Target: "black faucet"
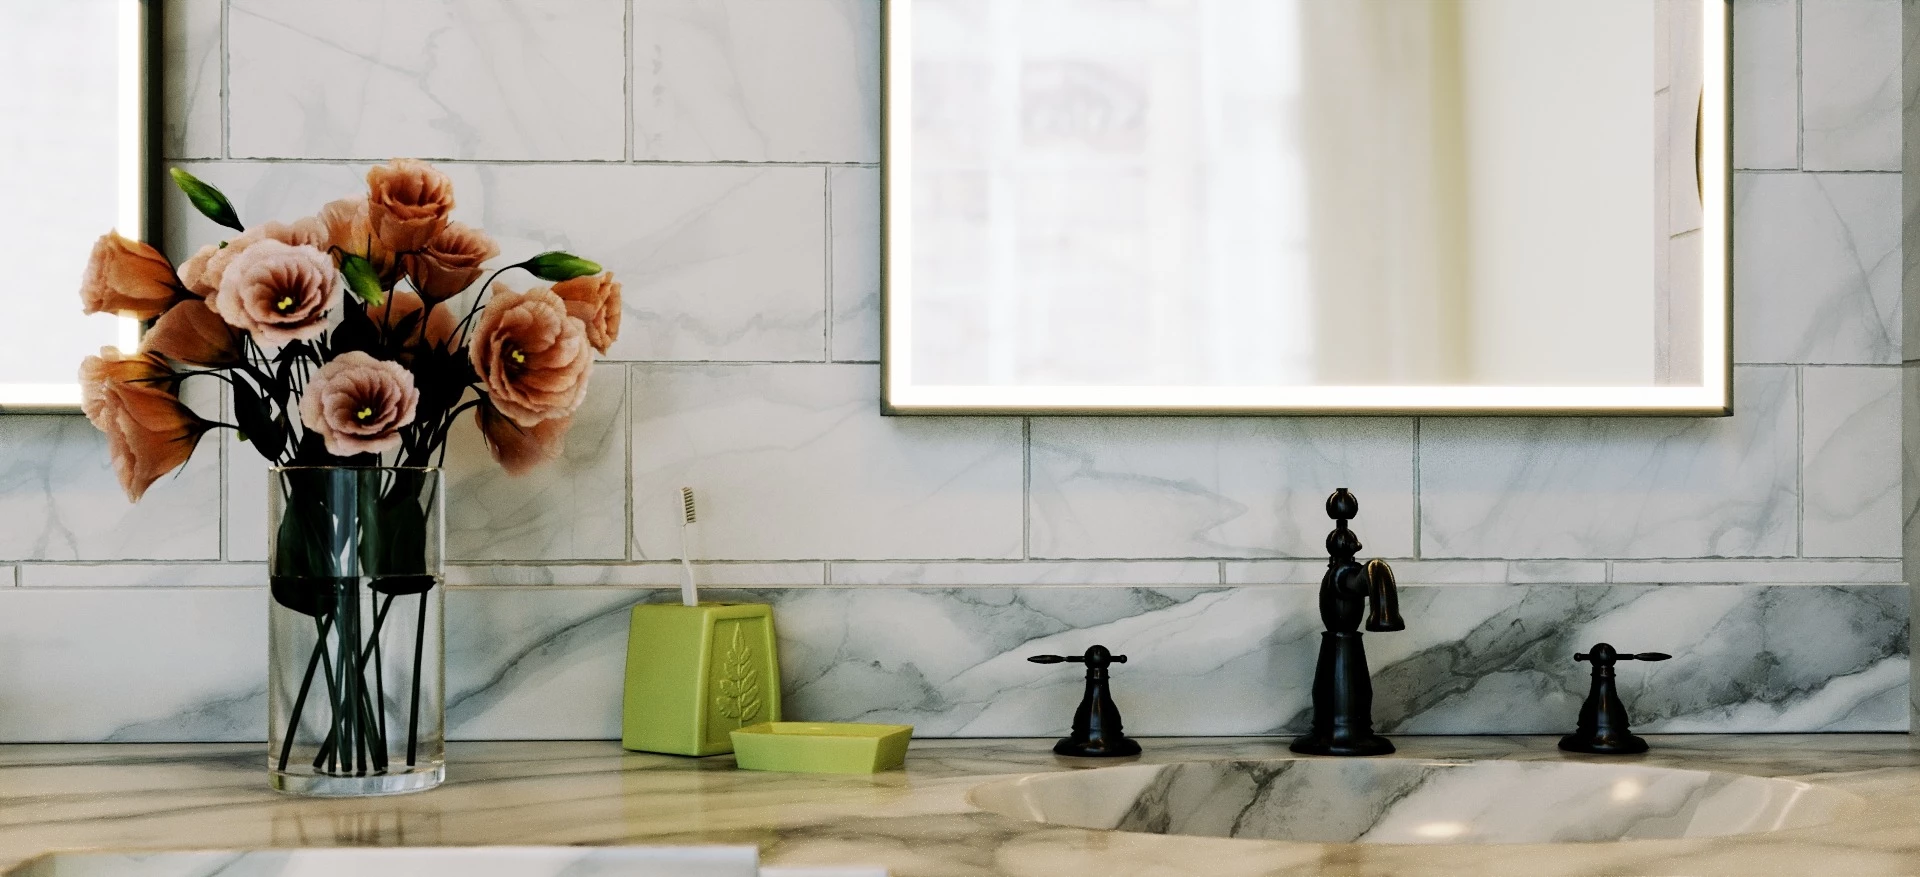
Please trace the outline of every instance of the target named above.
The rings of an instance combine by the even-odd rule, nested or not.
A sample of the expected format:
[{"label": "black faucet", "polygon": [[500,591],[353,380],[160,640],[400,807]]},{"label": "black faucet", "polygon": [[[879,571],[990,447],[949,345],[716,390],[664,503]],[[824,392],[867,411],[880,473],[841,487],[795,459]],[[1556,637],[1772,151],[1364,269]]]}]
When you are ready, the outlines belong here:
[{"label": "black faucet", "polygon": [[1325,540],[1330,559],[1319,590],[1319,607],[1324,626],[1312,691],[1313,717],[1311,731],[1291,743],[1290,750],[1305,754],[1349,756],[1385,755],[1395,751],[1391,741],[1374,733],[1371,715],[1372,689],[1360,631],[1363,601],[1368,609],[1365,626],[1368,631],[1387,632],[1405,629],[1397,607],[1397,591],[1391,567],[1378,558],[1362,565],[1354,558],[1363,546],[1347,524],[1358,512],[1358,500],[1345,488],[1339,488],[1327,499],[1326,511],[1336,524]]},{"label": "black faucet", "polygon": [[1620,653],[1608,643],[1602,642],[1593,646],[1588,652],[1575,654],[1575,661],[1590,661],[1593,669],[1590,690],[1580,710],[1575,732],[1562,738],[1558,745],[1564,751],[1598,754],[1634,754],[1647,752],[1649,746],[1644,740],[1630,732],[1628,715],[1615,686],[1614,662],[1627,660],[1666,661],[1671,655],[1657,652]]},{"label": "black faucet", "polygon": [[1058,741],[1053,750],[1056,754],[1075,757],[1125,757],[1141,754],[1140,744],[1123,735],[1121,715],[1108,690],[1109,663],[1127,663],[1126,655],[1114,655],[1103,645],[1094,645],[1082,656],[1041,655],[1029,657],[1030,662],[1045,664],[1068,662],[1085,663],[1087,670],[1084,696],[1074,715],[1071,735]]}]

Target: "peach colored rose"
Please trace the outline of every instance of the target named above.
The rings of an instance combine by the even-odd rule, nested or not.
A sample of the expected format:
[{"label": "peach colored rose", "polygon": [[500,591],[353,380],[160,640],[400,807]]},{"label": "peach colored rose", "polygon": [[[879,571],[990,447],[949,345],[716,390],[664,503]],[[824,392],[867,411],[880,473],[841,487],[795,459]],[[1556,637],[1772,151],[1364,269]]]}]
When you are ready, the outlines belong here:
[{"label": "peach colored rose", "polygon": [[214,425],[195,414],[179,400],[173,383],[165,379],[172,374],[159,357],[148,353],[125,357],[115,348],[104,348],[99,356],[85,358],[80,369],[83,409],[88,419],[108,437],[110,459],[129,501],[138,501],[156,480],[184,464],[191,456],[200,438]]},{"label": "peach colored rose", "polygon": [[339,199],[324,206],[316,219],[326,228],[327,250],[333,248],[365,258],[373,265],[383,281],[390,283],[397,275],[395,254],[375,237],[369,214],[369,206],[365,197]]},{"label": "peach colored rose", "polygon": [[205,245],[179,266],[178,275],[181,282],[188,292],[204,299],[217,291],[217,286],[205,283],[205,278],[208,266],[212,258],[221,249],[214,245]]},{"label": "peach colored rose", "polygon": [[326,231],[317,219],[308,217],[289,224],[272,221],[243,232],[209,255],[204,267],[192,287],[195,293],[205,298],[214,298],[218,293],[230,266],[242,256],[255,244],[265,241],[273,241],[293,246],[309,246],[324,250],[326,246]]},{"label": "peach colored rose", "polygon": [[[371,322],[385,333],[391,333],[408,317],[421,311],[426,305],[417,294],[403,290],[396,290],[389,293],[381,305],[366,307],[366,313]],[[445,347],[457,331],[458,321],[450,307],[437,304],[424,320],[424,325],[416,325],[405,339],[389,339],[390,343],[396,342],[406,345],[422,343],[435,347]]]},{"label": "peach colored rose", "polygon": [[610,272],[600,276],[584,276],[556,283],[551,290],[565,302],[569,314],[583,321],[589,341],[598,352],[605,354],[618,337],[622,318],[621,287]]},{"label": "peach colored rose", "polygon": [[543,464],[559,458],[564,448],[564,439],[572,424],[571,416],[548,419],[530,427],[520,426],[483,400],[475,412],[475,421],[493,459],[510,475],[521,475]]},{"label": "peach colored rose", "polygon": [[168,260],[150,245],[123,237],[116,232],[110,232],[98,239],[91,252],[80,291],[84,312],[90,314],[103,312],[130,315],[144,320],[156,316],[180,298],[184,291]]},{"label": "peach colored rose", "polygon": [[412,374],[398,363],[377,359],[363,352],[350,351],[323,365],[309,381],[300,403],[301,420],[306,428],[321,436],[328,452],[340,456],[388,452],[399,448],[403,440],[398,430],[414,422],[419,396]]},{"label": "peach colored rose", "polygon": [[450,222],[427,242],[420,251],[404,257],[407,273],[415,288],[427,299],[440,301],[457,295],[477,280],[484,271],[482,264],[499,254],[499,248],[492,239],[483,232],[459,222]]},{"label": "peach colored rose", "polygon": [[251,333],[262,345],[281,346],[295,340],[312,340],[325,331],[329,312],[340,303],[342,283],[332,260],[311,245],[292,246],[276,240],[262,240],[253,244],[227,267],[214,302],[220,316],[233,326]]},{"label": "peach colored rose", "polygon": [[405,253],[421,249],[445,226],[454,202],[451,180],[424,162],[412,159],[397,159],[388,165],[373,167],[367,174],[369,218],[375,236],[395,253]]},{"label": "peach colored rose", "polygon": [[471,337],[470,358],[492,404],[501,414],[522,427],[532,427],[544,421],[570,416],[583,401],[593,359],[583,322],[567,314],[565,302],[547,288],[535,288],[521,294],[500,286],[485,306]]},{"label": "peach colored rose", "polygon": [[176,361],[196,365],[215,366],[236,364],[242,359],[241,337],[207,302],[188,299],[167,310],[144,335],[141,342],[141,352],[161,355]]}]

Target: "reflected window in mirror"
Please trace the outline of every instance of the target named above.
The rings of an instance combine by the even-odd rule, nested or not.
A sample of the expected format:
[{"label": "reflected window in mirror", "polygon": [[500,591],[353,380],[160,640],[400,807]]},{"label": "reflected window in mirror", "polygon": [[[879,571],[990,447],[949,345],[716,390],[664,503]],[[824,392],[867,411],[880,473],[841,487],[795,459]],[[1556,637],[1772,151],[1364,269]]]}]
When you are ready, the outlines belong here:
[{"label": "reflected window in mirror", "polygon": [[79,395],[76,373],[81,359],[107,345],[131,350],[139,339],[137,322],[112,315],[83,315],[77,293],[93,242],[109,227],[132,239],[147,239],[146,204],[150,95],[149,62],[156,25],[141,0],[67,0],[32,2],[0,2],[0,32],[8,35],[8,49],[0,58],[0,157],[0,262],[8,267],[8,285],[0,299],[0,411],[78,411]]},{"label": "reflected window in mirror", "polygon": [[885,401],[893,413],[1359,413],[1478,412],[1726,414],[1729,410],[1727,0],[1183,0],[1118,4],[1093,0],[897,0],[887,6]]}]

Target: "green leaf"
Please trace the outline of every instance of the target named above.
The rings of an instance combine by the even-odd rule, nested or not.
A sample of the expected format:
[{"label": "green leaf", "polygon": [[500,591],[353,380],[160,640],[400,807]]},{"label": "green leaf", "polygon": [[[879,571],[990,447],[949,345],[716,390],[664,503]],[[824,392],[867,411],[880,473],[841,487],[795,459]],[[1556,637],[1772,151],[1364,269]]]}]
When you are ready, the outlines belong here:
[{"label": "green leaf", "polygon": [[553,282],[565,281],[579,277],[600,273],[603,269],[599,264],[561,251],[550,251],[536,256],[520,264],[530,272],[541,279]]},{"label": "green leaf", "polygon": [[171,168],[170,174],[175,183],[187,196],[196,209],[209,219],[221,225],[237,231],[245,230],[229,200],[217,189],[179,168]]},{"label": "green leaf", "polygon": [[257,451],[269,460],[276,460],[284,449],[286,438],[285,432],[278,420],[272,417],[269,407],[252,386],[246,380],[234,380],[232,384],[234,411],[238,430],[247,435]]},{"label": "green leaf", "polygon": [[363,302],[371,306],[379,306],[383,304],[385,295],[380,283],[377,271],[369,260],[356,254],[347,253],[342,256],[341,267],[350,291]]}]

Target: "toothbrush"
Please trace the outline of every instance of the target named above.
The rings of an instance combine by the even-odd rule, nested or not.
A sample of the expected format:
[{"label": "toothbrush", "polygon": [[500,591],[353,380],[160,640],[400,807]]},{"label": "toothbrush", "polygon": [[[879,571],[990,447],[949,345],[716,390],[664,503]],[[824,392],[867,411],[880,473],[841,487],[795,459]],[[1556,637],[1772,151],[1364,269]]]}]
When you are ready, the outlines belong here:
[{"label": "toothbrush", "polygon": [[683,508],[683,518],[680,528],[681,548],[682,546],[683,582],[681,588],[681,598],[684,606],[692,607],[697,605],[697,594],[690,557],[687,528],[696,522],[695,498],[692,489],[684,486],[680,490]]}]

